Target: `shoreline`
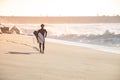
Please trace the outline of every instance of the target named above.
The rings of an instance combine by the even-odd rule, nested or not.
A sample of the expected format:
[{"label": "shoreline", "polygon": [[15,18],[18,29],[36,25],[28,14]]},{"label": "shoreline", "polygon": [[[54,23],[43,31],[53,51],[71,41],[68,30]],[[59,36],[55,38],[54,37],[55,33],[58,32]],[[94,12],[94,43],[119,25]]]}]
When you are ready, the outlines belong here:
[{"label": "shoreline", "polygon": [[120,49],[116,47],[109,47],[95,44],[89,44],[85,43],[75,42],[65,40],[61,40],[57,39],[48,38],[46,39],[49,43],[50,42],[62,44],[76,46],[85,47],[86,48],[95,49],[95,50],[109,52],[115,54],[120,54]]},{"label": "shoreline", "polygon": [[[86,48],[92,49],[96,50],[110,53],[115,54],[120,54],[120,48],[116,47],[110,47],[102,45],[92,44],[83,43],[71,41],[63,40],[51,38],[46,38],[46,42],[48,42],[52,43],[50,42],[54,43],[66,45],[75,46]],[[23,34],[22,35],[29,38],[32,38],[32,44],[33,42],[35,47],[37,45],[36,42],[37,44],[35,36],[33,34],[32,36],[30,35],[31,36]],[[11,35],[15,35],[13,34],[8,34]],[[6,33],[5,35],[7,35]],[[4,34],[3,33],[3,35],[4,35]]]}]

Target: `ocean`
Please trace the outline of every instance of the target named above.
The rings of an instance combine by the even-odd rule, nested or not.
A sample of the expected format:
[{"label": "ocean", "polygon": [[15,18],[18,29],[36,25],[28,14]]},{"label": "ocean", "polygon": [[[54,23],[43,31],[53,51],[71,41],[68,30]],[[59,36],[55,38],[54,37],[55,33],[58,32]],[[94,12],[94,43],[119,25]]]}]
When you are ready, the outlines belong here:
[{"label": "ocean", "polygon": [[[99,50],[115,53],[120,53],[120,23],[92,23],[90,24],[45,24],[45,28],[48,32],[47,41],[55,42],[59,43],[72,45],[79,46],[87,47],[92,48]],[[11,28],[12,27],[15,25],[16,27],[20,29],[21,33],[21,34],[30,36],[34,37],[33,32],[34,30],[38,30],[40,28],[40,24],[3,24]]]}]

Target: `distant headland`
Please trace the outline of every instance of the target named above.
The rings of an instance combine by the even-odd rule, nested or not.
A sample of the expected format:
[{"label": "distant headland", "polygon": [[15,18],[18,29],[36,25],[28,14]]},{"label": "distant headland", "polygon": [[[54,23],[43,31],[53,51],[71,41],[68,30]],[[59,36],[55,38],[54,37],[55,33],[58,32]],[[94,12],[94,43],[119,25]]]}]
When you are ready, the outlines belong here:
[{"label": "distant headland", "polygon": [[35,24],[46,23],[50,23],[54,24],[55,22],[55,24],[60,23],[58,24],[63,23],[68,23],[66,24],[73,23],[79,23],[77,24],[82,23],[120,23],[120,16],[43,16],[45,17],[41,16],[0,16],[0,23],[6,23],[21,24]]}]

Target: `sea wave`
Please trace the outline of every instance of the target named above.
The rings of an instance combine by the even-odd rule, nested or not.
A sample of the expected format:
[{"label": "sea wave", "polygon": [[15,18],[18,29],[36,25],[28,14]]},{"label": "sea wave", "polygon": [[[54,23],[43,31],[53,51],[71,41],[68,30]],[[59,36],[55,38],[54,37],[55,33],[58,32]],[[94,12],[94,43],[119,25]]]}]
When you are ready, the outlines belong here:
[{"label": "sea wave", "polygon": [[71,41],[75,42],[79,42],[93,44],[102,45],[114,47],[120,47],[120,34],[116,34],[113,32],[109,32],[109,30],[106,30],[103,34],[99,34],[97,35],[93,34],[85,35],[71,34],[66,35],[54,36],[50,36],[50,38],[58,39]]}]

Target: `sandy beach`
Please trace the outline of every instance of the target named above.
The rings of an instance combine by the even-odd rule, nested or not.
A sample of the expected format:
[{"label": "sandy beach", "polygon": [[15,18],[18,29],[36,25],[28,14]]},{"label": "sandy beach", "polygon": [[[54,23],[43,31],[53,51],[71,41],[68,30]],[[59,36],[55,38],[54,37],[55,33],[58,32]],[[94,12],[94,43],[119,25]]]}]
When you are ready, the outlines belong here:
[{"label": "sandy beach", "polygon": [[120,80],[120,54],[109,53],[107,52],[99,51],[92,49],[82,47],[74,46],[67,45],[54,43],[46,42],[46,45],[45,54],[40,54],[39,51],[38,45],[36,42],[36,40],[31,37],[25,36],[26,35],[8,34],[0,34],[0,80]]}]

